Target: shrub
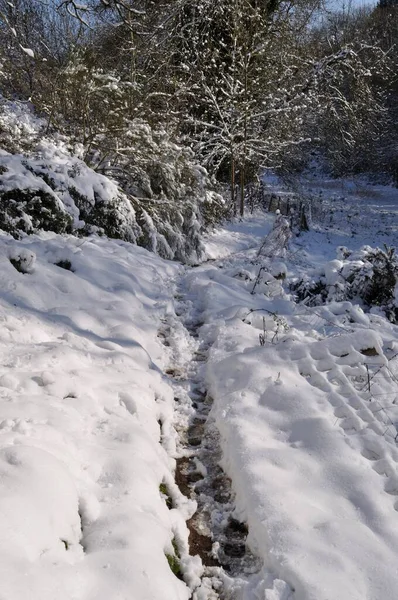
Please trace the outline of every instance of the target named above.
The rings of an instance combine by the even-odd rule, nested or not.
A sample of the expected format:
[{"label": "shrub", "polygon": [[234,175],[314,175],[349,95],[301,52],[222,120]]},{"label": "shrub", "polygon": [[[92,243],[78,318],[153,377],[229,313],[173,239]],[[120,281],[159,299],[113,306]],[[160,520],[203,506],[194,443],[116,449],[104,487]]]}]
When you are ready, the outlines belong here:
[{"label": "shrub", "polygon": [[23,274],[32,273],[36,259],[36,254],[30,251],[25,248],[19,249],[13,249],[10,251],[9,258],[10,262],[14,267],[17,271]]},{"label": "shrub", "polygon": [[[138,119],[126,122],[119,136],[123,136],[123,153],[115,151],[120,147],[120,139],[109,138],[109,153],[115,152],[112,160],[97,153],[94,144],[90,156],[92,168],[75,155],[84,155],[83,149],[73,148],[65,137],[45,137],[42,120],[38,119],[26,106],[3,102],[0,114],[0,134],[16,143],[8,146],[12,153],[3,152],[0,156],[0,199],[3,209],[0,218],[0,228],[17,238],[23,233],[30,234],[40,230],[87,235],[95,233],[141,245],[165,258],[191,263],[198,263],[204,254],[201,236],[205,227],[212,225],[224,216],[224,204],[221,196],[212,191],[208,173],[195,162],[191,149],[174,143],[163,129],[154,130],[148,123]],[[25,120],[26,127],[18,126]],[[24,144],[25,139],[29,138],[29,144]]]},{"label": "shrub", "polygon": [[17,238],[23,233],[31,234],[40,229],[57,233],[70,233],[72,230],[72,219],[61,204],[56,197],[42,190],[22,189],[16,189],[0,193],[0,200],[2,208],[0,215],[0,228]]},{"label": "shrub", "polygon": [[364,246],[359,252],[352,252],[344,247],[338,249],[338,259],[326,264],[324,270],[313,277],[307,276],[294,282],[291,286],[291,290],[295,293],[297,300],[305,302],[308,306],[315,306],[334,301],[350,300],[357,298],[368,308],[380,307],[392,322],[398,322],[398,297],[397,293],[398,271],[398,259],[393,248],[384,247],[383,249]]}]

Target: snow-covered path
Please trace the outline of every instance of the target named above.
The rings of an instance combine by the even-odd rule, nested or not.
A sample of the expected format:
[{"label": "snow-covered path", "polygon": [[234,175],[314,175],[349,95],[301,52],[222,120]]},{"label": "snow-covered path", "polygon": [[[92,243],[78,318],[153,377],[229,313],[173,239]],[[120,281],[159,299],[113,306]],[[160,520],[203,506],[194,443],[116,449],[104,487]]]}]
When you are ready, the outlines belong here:
[{"label": "snow-covered path", "polygon": [[[196,308],[196,320],[203,324],[199,331],[199,341],[210,346],[205,376],[207,390],[213,401],[210,416],[220,433],[223,470],[231,478],[234,494],[234,518],[248,526],[247,546],[262,559],[263,569],[241,586],[238,597],[271,599],[324,600],[335,598],[346,600],[384,600],[396,598],[398,531],[396,420],[398,415],[394,402],[397,397],[397,328],[379,315],[366,315],[359,306],[344,301],[313,309],[296,305],[278,282],[269,277],[251,293],[261,265],[256,259],[256,250],[248,250],[191,271],[185,279],[188,296]],[[313,234],[307,234],[292,251],[287,273],[301,269],[303,248],[311,248]],[[306,261],[310,264],[311,256],[307,250]],[[323,248],[318,248],[318,261]]]},{"label": "snow-covered path", "polygon": [[[396,598],[398,543],[398,486],[395,399],[398,395],[398,329],[379,314],[368,315],[348,301],[311,309],[294,304],[283,281],[274,277],[281,266],[269,263],[252,293],[261,265],[255,256],[261,237],[271,229],[274,216],[257,214],[245,221],[233,223],[207,237],[209,262],[195,268],[183,268],[129,244],[93,237],[85,241],[48,234],[17,241],[1,236],[0,291],[0,398],[0,536],[1,592],[7,600],[43,600],[127,600],[189,600],[391,600]],[[288,278],[311,262],[311,248],[321,233],[309,234],[293,246],[287,266]],[[37,261],[30,273],[20,274],[8,260],[22,250],[36,253]],[[330,243],[318,248],[315,262],[328,255]]]}]

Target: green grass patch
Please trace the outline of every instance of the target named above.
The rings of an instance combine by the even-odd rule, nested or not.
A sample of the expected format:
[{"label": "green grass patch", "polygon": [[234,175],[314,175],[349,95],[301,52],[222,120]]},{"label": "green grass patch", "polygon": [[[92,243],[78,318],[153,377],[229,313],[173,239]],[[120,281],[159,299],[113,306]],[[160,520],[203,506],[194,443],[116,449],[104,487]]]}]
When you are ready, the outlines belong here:
[{"label": "green grass patch", "polygon": [[159,487],[159,490],[163,498],[165,499],[167,507],[170,509],[172,508],[172,499],[168,491],[167,487],[165,483],[161,483]]},{"label": "green grass patch", "polygon": [[180,562],[180,558],[177,543],[175,538],[173,538],[172,543],[174,551],[174,554],[170,554],[166,553],[165,555],[167,559],[170,568],[174,575],[181,580],[183,580],[183,576]]}]

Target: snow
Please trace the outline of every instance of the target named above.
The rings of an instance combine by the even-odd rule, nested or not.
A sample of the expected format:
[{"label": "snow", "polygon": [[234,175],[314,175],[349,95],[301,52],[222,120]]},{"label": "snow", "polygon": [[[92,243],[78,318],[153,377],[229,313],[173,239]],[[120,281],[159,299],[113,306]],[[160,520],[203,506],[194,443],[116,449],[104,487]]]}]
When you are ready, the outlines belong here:
[{"label": "snow", "polygon": [[256,211],[255,213],[246,218],[242,221],[236,219],[230,223],[226,223],[224,227],[215,229],[215,231],[205,236],[206,244],[206,254],[208,259],[214,259],[221,258],[258,246],[258,238],[263,236],[271,230],[273,223],[273,218],[268,214],[261,211]]},{"label": "snow", "polygon": [[[130,202],[118,189],[117,185],[108,178],[92,170],[81,160],[71,155],[66,145],[62,141],[54,142],[47,140],[42,140],[38,148],[40,154],[40,158],[27,158],[20,154],[12,154],[0,149],[0,165],[3,170],[0,188],[2,192],[15,191],[17,197],[19,190],[41,190],[53,197],[60,210],[66,211],[73,217],[75,229],[83,228],[85,224],[79,217],[79,212],[72,194],[76,193],[84,197],[85,201],[93,206],[98,198],[105,204],[109,204],[119,198],[119,207],[123,221],[121,223],[122,227],[134,227],[135,214]],[[51,178],[52,188],[42,177],[43,173]]]},{"label": "snow", "polygon": [[23,273],[28,273],[33,272],[36,260],[36,256],[34,252],[29,251],[28,249],[24,248],[11,247],[9,251],[8,257],[10,261],[13,261],[15,267]]},{"label": "snow", "polygon": [[[162,373],[167,356],[156,335],[160,320],[170,309],[171,281],[181,268],[132,245],[94,237],[84,240],[47,234],[17,242],[4,234],[0,239],[0,320],[0,350],[2,357],[0,372],[0,472],[2,492],[0,498],[0,558],[3,596],[10,600],[24,599],[29,589],[29,599],[91,599],[152,598],[187,599],[191,595],[188,587],[171,573],[165,554],[174,552],[171,541],[176,534],[187,537],[185,522],[195,508],[175,489],[176,507],[169,511],[159,491],[159,484],[173,478],[175,443],[170,425],[173,412],[173,392]],[[9,261],[9,256],[36,256],[35,268],[26,274],[17,271]],[[55,264],[60,258],[71,260],[72,272]],[[162,442],[158,422],[163,422]]]},{"label": "snow", "polygon": [[[345,251],[336,256],[346,225],[342,216],[333,233],[320,227],[291,240],[284,257],[258,256],[258,249],[274,228],[275,215],[257,212],[206,235],[207,261],[194,269],[164,260],[134,245],[93,235],[83,239],[48,232],[16,239],[0,234],[0,466],[0,560],[1,594],[9,600],[41,600],[161,600],[217,600],[213,578],[229,600],[395,600],[398,571],[398,480],[397,467],[398,329],[376,308],[366,313],[361,306],[348,300],[311,307],[295,303],[288,284],[306,271],[322,272],[329,286],[339,284]],[[261,566],[254,572],[227,573],[217,566],[206,572],[198,556],[190,556],[186,521],[196,512],[196,502],[184,496],[175,482],[176,459],[187,454],[178,435],[195,412],[188,395],[193,356],[205,347],[195,370],[195,387],[213,400],[209,420],[218,427],[222,452],[221,466],[232,481],[234,518],[248,525],[247,545]],[[356,237],[345,240],[354,260],[361,262],[362,246],[377,240],[377,219],[371,220]],[[172,573],[166,555],[173,555],[177,546],[184,582]],[[208,467],[195,456],[196,470],[207,478]],[[384,241],[394,244],[395,216]],[[11,175],[16,157],[3,153]],[[198,341],[188,334],[188,325],[197,325]],[[67,177],[60,154],[57,177]],[[219,539],[211,539],[214,554],[220,550]],[[226,515],[211,514],[215,523]],[[28,169],[20,176],[35,177]]]},{"label": "snow", "polygon": [[[398,247],[398,192],[395,186],[370,183],[364,177],[340,178],[329,178],[322,174],[311,173],[302,177],[296,182],[302,198],[312,203],[312,225],[310,233],[302,232],[300,241],[296,240],[297,247],[304,247],[306,252],[311,258],[311,263],[323,264],[326,259],[332,260],[336,258],[336,247],[346,246],[353,250],[358,250],[365,245],[384,247],[383,244]],[[276,177],[268,175],[265,179],[268,191],[282,198],[292,196]]]},{"label": "snow", "polygon": [[23,47],[21,44],[20,47],[24,53],[28,55],[29,57],[33,58],[35,57],[34,52],[32,49]]},{"label": "snow", "polygon": [[34,140],[38,133],[44,130],[47,125],[47,121],[37,116],[32,110],[27,110],[31,105],[24,102],[12,101],[5,99],[1,94],[0,99],[1,112],[0,110],[0,122],[4,131],[2,133],[9,131],[15,141],[20,144],[29,144]]},{"label": "snow", "polygon": [[[226,260],[221,247],[218,253],[219,261],[204,265],[185,275],[185,287],[193,305],[192,318],[202,323],[199,340],[211,345],[206,370],[207,389],[214,402],[211,414],[220,432],[223,452],[222,466],[231,479],[236,498],[235,517],[249,525],[247,545],[263,560],[263,571],[241,583],[236,596],[247,599],[342,600],[388,600],[396,597],[398,537],[398,495],[396,428],[398,414],[393,401],[397,396],[395,353],[391,354],[397,338],[397,328],[385,319],[369,317],[360,307],[349,302],[335,302],[321,308],[311,309],[296,305],[280,284],[272,293],[262,284],[251,294],[260,267],[265,264],[269,282],[272,266],[258,260],[254,249],[241,252],[250,246],[245,229],[239,237],[239,225],[235,225],[237,253]],[[294,242],[286,260],[288,277],[303,269],[297,255],[305,244],[311,248],[315,241],[324,241],[313,258],[308,252],[306,262],[314,267],[329,256],[328,240],[319,232],[311,232]],[[334,285],[340,262],[335,260],[324,267],[328,282]],[[228,232],[214,234],[209,241],[211,256],[217,257],[216,245]],[[265,218],[262,231],[252,236],[252,248],[270,229]],[[376,233],[368,223],[368,239],[363,229],[363,241],[370,241]],[[264,336],[264,345],[259,344],[259,332]]]}]

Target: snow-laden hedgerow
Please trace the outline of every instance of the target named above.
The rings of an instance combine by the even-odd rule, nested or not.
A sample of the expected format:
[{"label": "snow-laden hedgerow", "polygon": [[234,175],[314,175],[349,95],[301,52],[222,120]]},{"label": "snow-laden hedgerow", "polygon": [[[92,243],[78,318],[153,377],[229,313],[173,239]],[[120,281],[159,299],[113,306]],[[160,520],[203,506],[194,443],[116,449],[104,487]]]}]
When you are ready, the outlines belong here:
[{"label": "snow-laden hedgerow", "polygon": [[395,253],[395,249],[386,247],[383,249],[364,246],[359,251],[353,252],[344,247],[338,249],[338,258],[325,264],[324,269],[294,282],[291,287],[299,300],[310,306],[315,306],[330,302],[358,299],[368,308],[380,307],[392,322],[398,322],[398,296],[397,292],[398,270],[398,259]]},{"label": "snow-laden hedgerow", "polygon": [[194,154],[191,149],[174,143],[165,129],[161,127],[153,128],[146,122],[141,119],[135,119],[125,124],[123,136],[123,149],[115,153],[118,144],[116,139],[109,139],[110,150],[107,156],[94,153],[91,159],[103,173],[117,180],[122,190],[128,195],[135,210],[137,222],[141,228],[138,243],[166,258],[194,262],[200,261],[203,251],[201,233],[205,227],[213,225],[225,216],[225,209],[222,197],[213,191],[207,171],[196,162]]},{"label": "snow-laden hedgerow", "polygon": [[0,154],[0,197],[3,209],[0,216],[0,227],[17,238],[22,233],[30,234],[42,230],[53,231],[57,233],[82,233],[101,232],[109,236],[127,241],[135,242],[139,229],[136,223],[134,211],[127,197],[120,192],[116,184],[105,177],[92,171],[83,161],[71,155],[64,143],[44,140],[36,148],[34,156],[8,153],[4,151]]},{"label": "snow-laden hedgerow", "polygon": [[201,236],[204,227],[222,213],[223,205],[221,197],[211,191],[209,178],[205,170],[195,164],[192,151],[172,143],[165,132],[154,132],[149,125],[141,121],[131,122],[128,146],[122,152],[123,160],[116,162],[92,155],[90,159],[93,169],[83,160],[86,156],[82,147],[78,145],[72,146],[66,137],[46,134],[46,122],[36,117],[27,106],[3,101],[0,114],[0,141],[4,149],[0,153],[0,200],[2,205],[0,228],[16,237],[42,230],[83,235],[99,233],[143,246],[165,258],[194,263],[201,260],[203,252]]}]

